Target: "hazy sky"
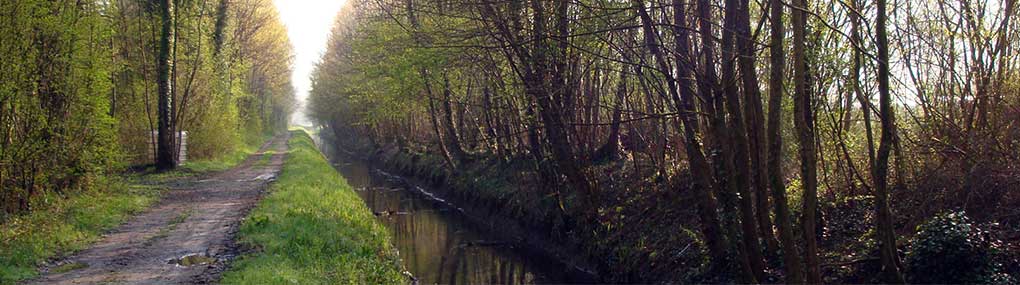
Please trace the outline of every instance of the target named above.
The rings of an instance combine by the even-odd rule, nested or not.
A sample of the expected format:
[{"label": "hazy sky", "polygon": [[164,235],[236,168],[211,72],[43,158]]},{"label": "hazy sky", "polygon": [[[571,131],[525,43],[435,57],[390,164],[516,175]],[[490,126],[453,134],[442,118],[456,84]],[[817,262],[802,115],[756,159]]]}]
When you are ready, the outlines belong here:
[{"label": "hazy sky", "polygon": [[[335,17],[346,0],[273,0],[288,31],[289,36],[294,48],[295,55],[293,75],[292,79],[296,92],[296,96],[302,106],[307,97],[311,82],[309,77],[315,63],[325,50],[327,40]],[[303,117],[303,110],[299,110],[295,119],[295,123],[305,123]]]}]

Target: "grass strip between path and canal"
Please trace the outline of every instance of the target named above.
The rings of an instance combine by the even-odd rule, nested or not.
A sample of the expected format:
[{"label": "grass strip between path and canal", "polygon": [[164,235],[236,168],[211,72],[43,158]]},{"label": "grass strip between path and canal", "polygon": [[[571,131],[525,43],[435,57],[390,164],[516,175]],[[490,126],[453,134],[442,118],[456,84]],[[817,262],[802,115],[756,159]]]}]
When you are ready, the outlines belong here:
[{"label": "grass strip between path and canal", "polygon": [[388,232],[374,217],[346,180],[336,172],[315,146],[310,136],[305,131],[294,131],[289,143],[289,152],[278,180],[271,186],[270,191],[243,222],[239,235],[239,242],[250,251],[235,262],[223,277],[223,284],[278,284],[283,283],[306,284],[337,283],[376,284],[392,284],[406,282],[399,269],[399,263]]}]

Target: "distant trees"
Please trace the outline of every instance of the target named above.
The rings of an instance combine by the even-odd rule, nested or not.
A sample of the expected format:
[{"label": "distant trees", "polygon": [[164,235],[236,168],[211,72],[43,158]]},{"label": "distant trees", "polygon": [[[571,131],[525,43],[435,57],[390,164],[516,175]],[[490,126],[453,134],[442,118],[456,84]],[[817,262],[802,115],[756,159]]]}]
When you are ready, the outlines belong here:
[{"label": "distant trees", "polygon": [[[244,144],[257,144],[265,134],[283,128],[293,104],[290,70],[291,53],[284,29],[270,1],[254,0],[204,3],[172,0],[168,2],[158,1],[150,4],[134,1],[115,1],[118,28],[125,31],[115,46],[118,64],[124,66],[118,85],[120,92],[131,95],[122,99],[122,105],[135,108],[124,108],[117,118],[124,123],[120,128],[122,146],[131,154],[145,153],[146,141],[137,139],[143,133],[160,130],[161,120],[166,122],[169,145],[163,148],[171,151],[169,158],[176,160],[180,143],[177,133],[187,130],[189,139],[188,154],[190,158],[211,157],[229,152]],[[134,157],[132,163],[143,163],[162,155],[156,146],[153,158]],[[166,59],[160,58],[164,35],[168,41]],[[164,33],[163,13],[169,13],[169,30]],[[163,4],[173,8],[164,12]],[[165,82],[161,72],[165,68]]]},{"label": "distant trees", "polygon": [[[1010,52],[1020,46],[1013,0],[998,6],[983,0],[885,3],[878,2],[698,0],[568,1],[431,1],[352,1],[338,19],[328,50],[316,70],[312,95],[313,117],[340,137],[362,137],[379,147],[446,157],[448,172],[457,173],[489,160],[528,161],[531,168],[521,171],[549,186],[525,197],[552,200],[571,217],[576,235],[599,231],[626,232],[603,224],[607,212],[637,206],[609,199],[639,185],[685,196],[656,205],[685,209],[690,204],[714,272],[748,283],[767,281],[776,257],[780,257],[786,283],[823,283],[822,265],[834,262],[826,237],[831,233],[828,211],[851,200],[874,200],[873,216],[868,216],[889,282],[898,282],[897,220],[934,216],[934,210],[900,206],[895,201],[944,201],[941,209],[971,205],[964,202],[972,193],[1002,197],[1003,193],[974,191],[979,179],[1016,161],[1018,132],[1011,127],[1013,105],[1020,103],[1008,78],[1016,77],[1017,62]],[[945,199],[916,194],[913,189],[938,191]],[[927,183],[945,180],[956,186],[950,191]],[[621,171],[638,182],[607,177]]]}]

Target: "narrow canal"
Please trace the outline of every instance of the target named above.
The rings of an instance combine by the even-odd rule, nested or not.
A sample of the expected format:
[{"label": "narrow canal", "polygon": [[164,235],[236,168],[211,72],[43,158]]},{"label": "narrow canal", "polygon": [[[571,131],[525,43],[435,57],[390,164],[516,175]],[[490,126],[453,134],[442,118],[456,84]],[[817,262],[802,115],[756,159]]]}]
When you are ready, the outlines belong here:
[{"label": "narrow canal", "polygon": [[331,156],[335,167],[357,191],[366,204],[389,229],[406,269],[422,284],[500,284],[571,283],[564,265],[547,257],[529,254],[522,250],[515,250],[516,246],[475,226],[459,211],[451,205],[424,195],[420,191],[430,191],[407,183],[394,175],[375,169],[363,161],[340,154]]}]

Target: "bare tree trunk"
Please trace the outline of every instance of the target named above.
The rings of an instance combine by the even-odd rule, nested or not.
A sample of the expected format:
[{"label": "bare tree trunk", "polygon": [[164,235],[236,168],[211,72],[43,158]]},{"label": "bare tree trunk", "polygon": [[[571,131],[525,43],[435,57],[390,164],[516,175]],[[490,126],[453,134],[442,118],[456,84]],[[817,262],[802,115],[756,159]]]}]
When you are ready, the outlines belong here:
[{"label": "bare tree trunk", "polygon": [[878,50],[879,112],[881,119],[881,137],[875,164],[873,170],[873,175],[876,200],[877,243],[879,244],[880,256],[885,281],[892,283],[905,283],[904,278],[899,268],[899,258],[897,252],[896,239],[889,202],[889,194],[887,177],[890,152],[893,146],[896,134],[895,115],[892,109],[889,78],[889,56],[887,30],[886,0],[878,0],[877,4],[878,8],[876,22],[876,46]]},{"label": "bare tree trunk", "polygon": [[618,158],[619,154],[620,129],[622,114],[623,102],[627,93],[627,82],[626,71],[621,70],[618,80],[615,101],[613,106],[613,110],[608,138],[606,142],[602,146],[597,149],[592,157],[592,161],[599,161],[605,159],[609,159],[614,160]]},{"label": "bare tree trunk", "polygon": [[729,129],[726,133],[730,139],[725,143],[729,145],[730,150],[727,154],[726,163],[730,164],[727,180],[731,180],[730,185],[735,188],[735,192],[739,194],[736,198],[738,203],[742,232],[741,236],[746,251],[746,255],[756,280],[764,280],[764,264],[759,241],[759,231],[753,206],[750,181],[749,148],[747,133],[740,100],[736,72],[737,50],[734,41],[739,35],[735,33],[738,25],[740,5],[737,0],[726,0],[726,6],[723,35],[722,84],[722,93],[724,97],[725,111],[729,116]]},{"label": "bare tree trunk", "polygon": [[815,148],[815,140],[812,109],[812,97],[809,93],[808,78],[808,69],[805,52],[806,18],[807,0],[795,0],[793,7],[793,45],[795,101],[794,106],[795,128],[797,129],[801,163],[801,179],[803,191],[802,233],[805,244],[806,283],[822,283],[818,253],[817,238],[817,154]]},{"label": "bare tree trunk", "polygon": [[[853,46],[853,59],[852,86],[855,94],[860,105],[863,116],[863,122],[865,126],[868,154],[868,165],[869,169],[874,167],[875,153],[872,124],[870,98],[864,95],[860,85],[860,73],[862,62],[862,56],[860,48],[862,48],[860,27],[861,23],[861,16],[856,13],[850,13],[851,25],[851,43]],[[860,10],[859,0],[850,0],[851,6],[856,12]]]},{"label": "bare tree trunk", "polygon": [[771,32],[770,55],[771,65],[769,82],[768,125],[768,138],[769,142],[768,157],[768,164],[769,180],[775,207],[776,224],[783,249],[783,256],[786,269],[786,283],[791,284],[804,283],[803,269],[795,240],[787,199],[782,166],[783,148],[783,142],[781,129],[782,121],[782,108],[783,86],[785,66],[784,40],[783,5],[782,0],[770,0],[770,24],[772,28]]},{"label": "bare tree trunk", "polygon": [[681,115],[685,140],[684,148],[690,162],[689,170],[694,182],[691,186],[695,191],[698,204],[698,211],[702,226],[702,232],[706,239],[714,270],[719,270],[727,258],[728,241],[723,233],[718,214],[718,203],[712,189],[713,183],[709,172],[710,166],[704,153],[701,148],[698,131],[700,123],[694,106],[696,81],[692,77],[692,71],[696,65],[695,61],[690,53],[690,37],[689,30],[685,28],[687,24],[687,18],[684,0],[672,0],[674,12],[674,23],[675,43],[678,50],[677,62],[678,96],[676,104]]},{"label": "bare tree trunk", "polygon": [[537,162],[540,162],[544,160],[543,153],[543,149],[541,144],[542,140],[539,133],[538,122],[536,118],[535,110],[536,108],[534,103],[529,100],[529,101],[524,103],[527,104],[525,114],[532,126],[523,126],[528,129],[527,134],[528,144],[530,148],[530,152]]},{"label": "bare tree trunk", "polygon": [[493,118],[492,112],[493,106],[491,98],[492,91],[489,85],[484,85],[482,91],[483,107],[483,115],[485,132],[484,133],[490,141],[489,143],[497,156],[505,157],[504,151],[504,147],[502,144],[502,140],[497,130],[496,123]]},{"label": "bare tree trunk", "polygon": [[227,16],[229,8],[229,4],[231,0],[219,0],[218,7],[216,13],[216,21],[214,27],[213,37],[214,41],[214,56],[218,56],[221,51],[225,41],[224,36],[224,31],[226,26]]},{"label": "bare tree trunk", "polygon": [[158,120],[157,151],[156,168],[163,170],[168,170],[177,167],[177,162],[173,148],[174,144],[173,123],[172,107],[173,99],[172,94],[170,50],[171,48],[171,41],[174,37],[173,18],[172,10],[174,9],[171,0],[161,0],[159,3],[160,7],[162,32],[160,37],[159,50],[157,57],[157,83],[159,95],[158,100]]},{"label": "bare tree trunk", "polygon": [[[437,140],[437,144],[442,155],[451,169],[457,168],[463,158],[463,150],[460,148],[453,125],[452,115],[449,104],[450,96],[449,83],[445,73],[443,74],[444,78],[443,94],[444,98],[443,107],[445,114],[441,122],[437,115],[438,111],[435,105],[436,98],[431,85],[431,75],[429,70],[424,67],[420,67],[418,71],[424,83],[425,92],[429,102],[429,109],[430,117]],[[405,3],[408,15],[408,21],[414,30],[412,32],[416,42],[423,42],[428,40],[418,32],[420,25],[417,17],[414,0],[406,0]]]},{"label": "bare tree trunk", "polygon": [[444,138],[440,121],[437,116],[437,112],[435,105],[435,101],[430,83],[431,81],[425,68],[421,68],[419,71],[424,82],[424,86],[429,105],[429,113],[434,133],[436,137],[436,143],[442,155],[451,169],[457,168],[457,162],[450,153]]},{"label": "bare tree trunk", "polygon": [[[543,1],[532,1],[532,9],[534,14],[532,42],[534,47],[530,59],[534,65],[529,75],[525,80],[526,92],[536,99],[539,114],[545,126],[546,134],[556,164],[560,172],[564,174],[573,190],[577,191],[585,205],[574,210],[596,209],[597,200],[595,189],[578,164],[571,148],[569,134],[560,107],[555,100],[557,91],[548,84],[549,78],[557,79],[562,77],[563,70],[553,70],[548,65],[557,54],[550,55],[548,51],[545,6]],[[566,9],[557,9],[558,17],[565,18]]]},{"label": "bare tree trunk", "polygon": [[450,153],[451,157],[458,165],[467,159],[467,155],[462,146],[458,135],[453,114],[454,112],[451,106],[452,96],[448,75],[444,71],[443,76],[443,99],[442,103],[443,115],[443,120],[446,142],[448,144],[447,148]]},{"label": "bare tree trunk", "polygon": [[[732,157],[732,151],[729,147],[728,139],[726,134],[725,111],[722,92],[717,89],[718,80],[715,65],[715,46],[714,23],[712,23],[711,1],[705,0],[699,0],[697,5],[700,33],[702,46],[701,53],[701,64],[703,71],[698,81],[698,91],[702,99],[706,101],[704,112],[709,116],[708,131],[711,139],[709,143],[713,159],[715,178],[716,192],[719,196],[723,216],[721,220],[727,235],[738,240],[739,228],[736,191],[736,183],[728,177],[733,168]],[[733,242],[733,247],[737,256],[736,261],[740,267],[741,281],[748,283],[756,283],[756,268],[750,263],[745,242]]]},{"label": "bare tree trunk", "polygon": [[748,143],[750,153],[751,185],[753,189],[757,210],[757,217],[761,235],[765,242],[770,256],[778,252],[778,244],[769,214],[768,173],[766,165],[765,121],[762,105],[761,91],[758,80],[755,62],[755,58],[750,29],[749,1],[741,0],[737,26],[737,47],[740,54],[738,59],[745,97],[744,110],[747,117]]}]

